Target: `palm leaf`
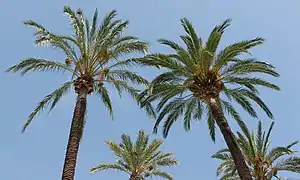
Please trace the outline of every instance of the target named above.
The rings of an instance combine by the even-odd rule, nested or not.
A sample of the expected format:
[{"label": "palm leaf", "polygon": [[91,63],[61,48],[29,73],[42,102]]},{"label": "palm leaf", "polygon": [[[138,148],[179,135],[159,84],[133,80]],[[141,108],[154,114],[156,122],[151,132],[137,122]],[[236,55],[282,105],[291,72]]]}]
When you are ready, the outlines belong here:
[{"label": "palm leaf", "polygon": [[18,64],[11,67],[6,70],[6,72],[21,72],[21,75],[24,75],[29,72],[51,71],[53,72],[55,71],[59,71],[63,72],[67,71],[73,73],[74,73],[74,71],[65,65],[58,62],[44,59],[40,59],[30,58],[22,61]]},{"label": "palm leaf", "polygon": [[33,119],[44,109],[48,107],[51,103],[50,111],[54,108],[57,103],[61,98],[62,96],[66,94],[67,90],[69,89],[73,82],[66,82],[59,88],[55,90],[51,93],[45,96],[43,100],[39,102],[38,106],[36,107],[28,117],[28,118],[25,123],[23,127],[22,132],[24,132]]}]

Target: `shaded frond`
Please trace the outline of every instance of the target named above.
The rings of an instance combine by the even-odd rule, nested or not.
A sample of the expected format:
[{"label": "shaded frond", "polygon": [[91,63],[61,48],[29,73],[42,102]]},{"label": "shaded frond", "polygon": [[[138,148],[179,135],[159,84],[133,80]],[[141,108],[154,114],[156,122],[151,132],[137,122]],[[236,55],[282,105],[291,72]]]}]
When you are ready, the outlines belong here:
[{"label": "shaded frond", "polygon": [[108,90],[103,86],[96,86],[95,90],[96,89],[97,96],[98,94],[101,97],[102,101],[106,107],[109,111],[110,114],[113,118],[113,109],[112,104]]},{"label": "shaded frond", "polygon": [[130,81],[135,84],[139,84],[148,85],[149,83],[148,81],[141,76],[136,73],[132,72],[133,71],[123,70],[113,70],[108,73],[115,79],[125,81]]},{"label": "shaded frond", "polygon": [[117,164],[99,164],[99,165],[90,169],[90,172],[93,173],[99,171],[103,171],[108,169],[112,169],[125,172],[129,174],[129,172],[123,167]]},{"label": "shaded frond", "polygon": [[28,117],[28,118],[25,123],[23,127],[22,132],[24,132],[33,119],[44,109],[48,107],[50,104],[50,110],[52,110],[60,99],[61,99],[62,96],[66,94],[68,90],[71,86],[74,83],[72,82],[67,82],[63,84],[62,85],[62,86],[46,96],[45,96],[43,100],[39,102],[38,106],[36,107]]},{"label": "shaded frond", "polygon": [[6,70],[6,72],[21,72],[21,75],[24,75],[29,72],[51,71],[59,71],[63,72],[67,71],[73,73],[75,72],[64,64],[54,61],[44,59],[40,59],[30,58],[22,61],[18,64],[11,67]]},{"label": "shaded frond", "polygon": [[173,177],[168,173],[164,171],[160,170],[155,170],[153,171],[152,171],[148,173],[145,174],[145,177],[149,177],[156,176],[170,180],[173,180]]}]

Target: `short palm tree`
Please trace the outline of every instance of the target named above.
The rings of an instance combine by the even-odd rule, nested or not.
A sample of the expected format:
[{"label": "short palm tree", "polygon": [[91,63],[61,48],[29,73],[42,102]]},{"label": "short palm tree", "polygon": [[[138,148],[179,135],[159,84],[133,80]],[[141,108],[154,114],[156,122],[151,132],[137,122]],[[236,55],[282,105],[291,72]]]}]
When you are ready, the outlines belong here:
[{"label": "short palm tree", "polygon": [[130,136],[123,134],[121,137],[122,141],[120,144],[110,141],[106,141],[106,142],[110,148],[118,158],[118,161],[114,164],[107,164],[103,163],[91,169],[90,172],[103,171],[108,169],[112,169],[124,172],[130,175],[130,180],[143,180],[148,177],[152,177],[156,176],[161,177],[165,179],[172,180],[172,176],[159,168],[166,167],[175,165],[179,162],[173,157],[173,153],[162,153],[159,149],[164,142],[156,139],[149,143],[149,135],[145,135],[144,131],[140,130],[137,137],[135,143],[131,141]]},{"label": "short palm tree", "polygon": [[132,84],[147,84],[146,80],[137,74],[124,68],[135,64],[135,59],[119,60],[124,55],[128,55],[135,52],[142,53],[148,49],[148,44],[139,40],[133,36],[124,36],[123,31],[128,25],[128,21],[123,21],[120,19],[116,19],[116,11],[111,11],[104,19],[101,24],[97,25],[98,19],[98,13],[96,9],[91,23],[83,17],[83,13],[80,9],[76,12],[69,7],[65,6],[64,11],[68,16],[73,27],[74,34],[70,36],[58,35],[53,33],[45,28],[41,25],[31,20],[25,22],[25,25],[36,29],[36,38],[35,43],[38,45],[49,45],[63,51],[66,56],[65,62],[39,58],[32,58],[26,59],[8,69],[7,72],[21,72],[22,75],[32,72],[49,71],[55,73],[62,72],[66,72],[70,73],[70,81],[63,83],[60,87],[49,94],[43,99],[29,116],[24,126],[23,132],[34,118],[45,108],[49,107],[50,111],[54,108],[62,97],[68,93],[72,86],[77,94],[77,99],[72,121],[65,159],[62,177],[63,180],[73,180],[75,172],[76,161],[79,147],[79,143],[84,129],[87,96],[95,92],[100,98],[111,114],[113,110],[109,93],[106,86],[110,84],[120,93],[126,91],[135,99],[138,94],[138,90],[132,87]]},{"label": "short palm tree", "polygon": [[274,71],[274,67],[268,63],[252,59],[243,59],[240,55],[248,53],[250,49],[263,43],[263,39],[259,38],[238,42],[228,46],[218,52],[217,49],[225,29],[230,25],[230,20],[227,20],[213,29],[205,44],[203,43],[190,22],[185,18],[180,21],[186,33],[180,37],[185,46],[169,40],[163,39],[158,40],[161,44],[166,45],[175,52],[171,54],[152,54],[148,55],[144,58],[143,63],[150,66],[161,68],[166,71],[157,76],[153,81],[149,89],[141,93],[140,99],[148,104],[149,102],[158,101],[157,110],[159,114],[153,131],[156,132],[161,121],[166,118],[163,128],[163,133],[166,138],[170,128],[173,124],[180,116],[184,116],[184,128],[189,131],[192,119],[200,120],[205,111],[208,119],[208,123],[212,139],[215,140],[215,123],[218,125],[236,164],[239,174],[243,180],[252,179],[248,168],[230,127],[225,117],[223,112],[226,111],[240,124],[241,120],[238,113],[229,101],[233,100],[243,107],[251,116],[257,117],[257,113],[252,106],[251,101],[259,105],[266,113],[269,117],[273,118],[272,113],[258,95],[258,91],[257,86],[262,86],[277,90],[279,90],[279,87],[263,79],[252,76],[259,74],[267,74],[276,77],[280,75]]},{"label": "short palm tree", "polygon": [[[270,149],[270,138],[272,129],[274,125],[273,121],[267,131],[263,131],[261,121],[259,121],[256,134],[253,130],[251,134],[248,129],[244,124],[242,127],[242,133],[238,132],[238,142],[246,159],[247,163],[251,170],[252,175],[255,180],[271,180],[273,176],[279,179],[278,174],[279,171],[287,171],[291,172],[300,173],[300,157],[296,157],[293,153],[297,152],[291,149],[294,145],[298,144],[298,140],[286,146],[281,146]],[[236,166],[235,165],[232,157],[228,149],[222,149],[213,155],[212,157],[218,159],[223,160],[217,170],[217,176],[222,175],[222,180],[228,180],[232,179],[237,180]]]}]

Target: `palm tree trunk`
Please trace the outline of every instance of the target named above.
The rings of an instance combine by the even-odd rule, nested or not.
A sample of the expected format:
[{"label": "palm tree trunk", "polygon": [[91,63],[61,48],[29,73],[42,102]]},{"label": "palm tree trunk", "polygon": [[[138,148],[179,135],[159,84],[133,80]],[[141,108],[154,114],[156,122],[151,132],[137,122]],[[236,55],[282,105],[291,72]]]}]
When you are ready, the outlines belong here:
[{"label": "palm tree trunk", "polygon": [[85,87],[84,87],[79,90],[76,102],[76,105],[73,113],[73,117],[70,131],[69,136],[65,158],[63,170],[62,175],[62,180],[73,180],[75,175],[75,170],[77,158],[79,147],[80,140],[82,136],[84,124],[84,119],[86,108],[86,103],[88,91]]},{"label": "palm tree trunk", "polygon": [[208,101],[208,105],[209,105],[212,112],[212,115],[220,129],[221,132],[229,149],[234,161],[239,175],[241,179],[242,180],[252,180],[252,177],[249,168],[246,163],[245,159],[236,141],[235,136],[232,131],[226,119],[222,110],[218,104],[218,100],[212,98]]},{"label": "palm tree trunk", "polygon": [[130,179],[128,180],[140,180],[139,176],[137,174],[133,173],[130,175]]}]

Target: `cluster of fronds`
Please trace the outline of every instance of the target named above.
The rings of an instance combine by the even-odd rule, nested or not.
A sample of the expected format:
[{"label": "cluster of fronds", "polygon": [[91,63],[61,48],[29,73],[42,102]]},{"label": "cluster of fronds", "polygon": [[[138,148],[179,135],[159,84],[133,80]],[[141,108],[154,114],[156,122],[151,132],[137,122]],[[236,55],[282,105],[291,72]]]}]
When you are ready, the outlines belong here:
[{"label": "cluster of fronds", "polygon": [[[291,149],[294,145],[298,144],[298,140],[286,146],[281,146],[270,149],[270,140],[271,132],[275,123],[273,121],[268,130],[269,131],[263,131],[261,121],[259,121],[256,134],[254,131],[251,134],[248,129],[245,125],[241,125],[242,129],[242,133],[237,132],[238,138],[237,140],[249,166],[253,176],[255,179],[270,180],[274,177],[279,178],[278,173],[280,171],[287,171],[291,172],[300,173],[300,158],[294,155],[295,151]],[[235,179],[239,179],[238,176],[233,159],[228,149],[222,149],[213,155],[212,157],[223,161],[222,162],[217,169],[217,176],[222,175],[221,179],[226,180]]]},{"label": "cluster of fronds", "polygon": [[[63,96],[67,94],[69,89],[74,85],[73,80],[77,78],[87,77],[91,79],[91,87],[101,98],[104,104],[112,115],[113,110],[109,93],[106,84],[112,85],[120,94],[124,91],[129,93],[136,100],[139,90],[132,85],[147,85],[148,81],[136,73],[129,70],[128,68],[138,63],[137,59],[133,58],[132,59],[120,60],[125,55],[129,55],[132,53],[145,53],[149,47],[147,43],[133,36],[124,36],[123,33],[129,22],[116,19],[117,14],[115,9],[106,15],[101,24],[97,24],[98,20],[98,11],[96,10],[93,16],[92,22],[84,18],[83,12],[79,9],[76,13],[71,8],[66,6],[63,13],[67,14],[72,25],[74,34],[70,36],[64,35],[58,35],[53,33],[41,25],[31,20],[24,23],[27,26],[32,27],[36,30],[35,34],[36,38],[35,43],[39,46],[51,46],[64,52],[66,56],[66,60],[61,61],[37,58],[32,58],[26,59],[14,66],[10,67],[7,71],[12,72],[20,72],[23,76],[29,72],[39,72],[43,71],[58,72],[66,72],[70,73],[70,81],[65,83],[59,88],[49,94],[43,99],[29,116],[23,129],[23,132],[29,124],[39,112],[48,107],[52,110]],[[154,112],[147,108],[149,114],[154,116]]]},{"label": "cluster of fronds", "polygon": [[221,108],[239,122],[241,121],[240,117],[236,109],[232,106],[231,101],[235,101],[247,112],[252,116],[256,118],[257,114],[252,105],[253,102],[263,109],[270,118],[274,117],[265,103],[260,99],[257,87],[262,86],[276,90],[280,90],[278,86],[258,77],[252,76],[258,74],[265,74],[277,77],[279,75],[271,64],[254,59],[243,59],[240,55],[248,53],[251,48],[262,44],[264,40],[261,38],[256,38],[249,40],[234,43],[218,51],[217,50],[223,34],[225,30],[230,24],[230,20],[226,20],[220,25],[215,27],[204,44],[201,39],[196,33],[191,23],[186,19],[182,19],[181,22],[186,34],[180,37],[185,46],[169,40],[164,39],[158,40],[161,44],[166,45],[172,49],[175,53],[167,54],[154,54],[148,55],[143,59],[143,63],[150,66],[166,69],[166,72],[159,74],[151,83],[151,87],[143,92],[140,98],[147,104],[154,101],[159,102],[156,109],[159,114],[154,129],[155,133],[161,121],[165,119],[163,127],[163,133],[166,138],[170,128],[174,122],[182,116],[184,120],[184,128],[189,131],[192,120],[200,120],[204,114],[206,114],[212,139],[215,140],[215,121],[212,117],[212,113],[210,108],[206,102],[207,98],[215,98],[219,104]]},{"label": "cluster of fronds", "polygon": [[144,131],[140,130],[136,140],[134,144],[131,139],[128,135],[123,134],[121,137],[122,141],[120,144],[110,141],[106,142],[117,158],[118,158],[117,163],[113,164],[101,164],[95,167],[90,170],[92,172],[101,171],[109,169],[112,169],[124,172],[130,175],[135,174],[142,180],[148,177],[158,176],[166,179],[173,180],[172,176],[159,168],[164,167],[172,166],[177,164],[177,160],[174,158],[172,153],[162,153],[159,148],[164,143],[160,140],[153,140],[150,144],[149,140],[149,136],[145,135]]}]

